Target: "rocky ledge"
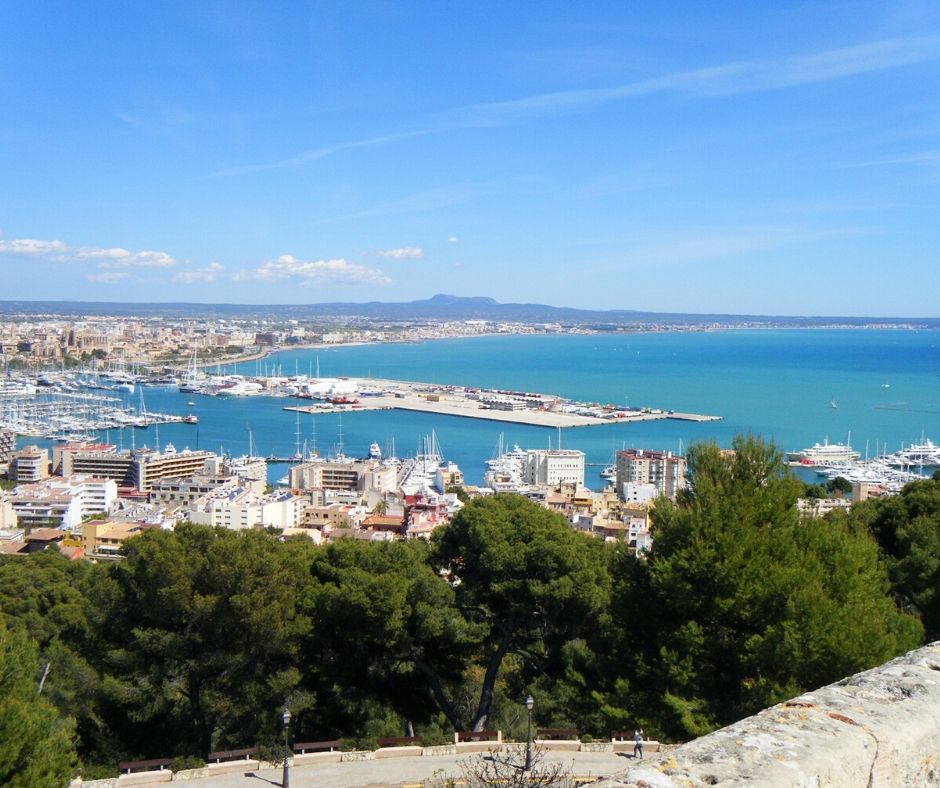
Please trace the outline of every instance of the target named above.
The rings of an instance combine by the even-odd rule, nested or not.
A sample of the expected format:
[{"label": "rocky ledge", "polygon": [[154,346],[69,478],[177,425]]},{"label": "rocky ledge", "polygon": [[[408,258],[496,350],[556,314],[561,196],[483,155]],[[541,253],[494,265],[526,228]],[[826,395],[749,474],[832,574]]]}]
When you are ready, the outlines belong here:
[{"label": "rocky ledge", "polygon": [[940,786],[940,640],[887,663],[770,708],[723,729],[642,761],[622,774],[597,784],[606,788],[670,788],[717,785],[770,787],[799,786],[837,786],[841,788],[892,788],[896,786]]}]

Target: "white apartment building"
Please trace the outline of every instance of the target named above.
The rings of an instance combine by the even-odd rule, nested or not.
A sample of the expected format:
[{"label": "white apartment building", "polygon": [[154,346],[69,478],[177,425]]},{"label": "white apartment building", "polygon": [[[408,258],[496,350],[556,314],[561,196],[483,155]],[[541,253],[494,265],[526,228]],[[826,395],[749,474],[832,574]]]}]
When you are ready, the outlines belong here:
[{"label": "white apartment building", "polygon": [[210,472],[219,475],[225,475],[236,476],[248,484],[257,492],[262,493],[267,483],[267,462],[261,457],[239,457],[237,458],[224,458],[220,465],[209,464]]},{"label": "white apartment building", "polygon": [[651,484],[656,490],[657,495],[663,495],[674,501],[678,491],[686,486],[686,465],[685,458],[672,453],[652,450],[633,449],[617,452],[616,461],[616,488],[622,499],[626,484]]},{"label": "white apartment building", "polygon": [[622,492],[621,499],[626,502],[638,504],[649,504],[656,498],[659,493],[655,484],[647,483],[625,482],[622,486]]},{"label": "white apartment building", "polygon": [[585,454],[579,450],[560,449],[554,450],[533,450],[526,451],[526,459],[524,480],[527,484],[553,487],[564,482],[584,485]]},{"label": "white apartment building", "polygon": [[289,474],[290,486],[294,489],[309,489],[356,492],[362,494],[372,491],[382,493],[395,491],[397,484],[397,475],[395,467],[376,460],[318,459],[291,467]]},{"label": "white apartment building", "polygon": [[24,528],[55,527],[71,530],[79,526],[86,515],[109,512],[117,500],[117,485],[113,480],[88,476],[74,475],[64,478],[51,478],[30,484],[20,485],[12,491],[11,502],[19,526]]},{"label": "white apartment building", "polygon": [[260,495],[248,486],[216,490],[193,502],[189,518],[192,523],[239,530],[255,527],[272,527],[281,529],[296,528],[302,524],[304,510],[310,504],[306,498],[294,495],[291,491],[281,491],[266,495]]}]

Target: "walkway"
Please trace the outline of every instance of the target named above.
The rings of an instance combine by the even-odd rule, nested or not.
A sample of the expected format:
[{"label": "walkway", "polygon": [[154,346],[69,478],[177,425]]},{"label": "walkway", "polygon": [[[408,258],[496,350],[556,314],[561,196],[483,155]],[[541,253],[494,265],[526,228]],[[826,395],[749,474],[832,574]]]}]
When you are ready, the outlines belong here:
[{"label": "walkway", "polygon": [[[352,788],[358,786],[389,786],[420,785],[423,781],[451,776],[460,778],[460,765],[480,756],[465,754],[391,758],[350,762],[295,765],[290,770],[290,788]],[[627,754],[608,752],[558,752],[543,753],[543,764],[562,763],[570,767],[573,776],[582,778],[610,776],[627,769],[632,760]],[[267,768],[249,772],[236,772],[186,781],[193,788],[269,788],[281,785],[282,769]]]}]

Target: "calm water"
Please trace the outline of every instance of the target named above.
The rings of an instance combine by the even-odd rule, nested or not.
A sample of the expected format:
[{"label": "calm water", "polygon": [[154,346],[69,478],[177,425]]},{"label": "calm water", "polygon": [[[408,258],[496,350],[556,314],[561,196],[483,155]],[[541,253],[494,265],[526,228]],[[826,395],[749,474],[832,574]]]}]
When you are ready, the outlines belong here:
[{"label": "calm water", "polygon": [[[677,450],[695,440],[714,440],[726,446],[736,433],[755,433],[777,442],[784,450],[799,449],[825,439],[844,442],[850,432],[853,446],[872,455],[886,444],[892,451],[925,435],[940,441],[940,332],[889,330],[757,330],[690,333],[577,336],[509,336],[282,352],[261,361],[238,365],[240,373],[312,373],[318,362],[321,376],[368,376],[546,392],[586,400],[722,415],[723,421],[700,424],[667,421],[568,429],[561,436],[565,447],[585,450],[588,463],[606,464],[622,446]],[[502,431],[506,441],[528,448],[558,446],[556,430],[403,412],[388,411],[300,417],[300,444],[314,440],[321,453],[337,449],[341,436],[346,455],[363,456],[373,440],[385,448],[393,442],[399,456],[414,454],[421,437],[435,430],[445,456],[459,464],[471,484],[481,482],[485,461],[493,455]],[[145,388],[147,409],[198,414],[200,425],[161,425],[160,442],[239,454],[247,451],[249,426],[257,453],[289,455],[296,451],[296,416],[281,409],[297,401],[271,398],[227,399],[180,394],[172,389]],[[134,431],[136,444],[156,442],[155,428]],[[600,487],[599,466],[589,467],[587,484]],[[110,441],[130,446],[130,430],[122,436],[111,434]],[[270,476],[276,478],[286,473],[286,466],[272,466]]]}]

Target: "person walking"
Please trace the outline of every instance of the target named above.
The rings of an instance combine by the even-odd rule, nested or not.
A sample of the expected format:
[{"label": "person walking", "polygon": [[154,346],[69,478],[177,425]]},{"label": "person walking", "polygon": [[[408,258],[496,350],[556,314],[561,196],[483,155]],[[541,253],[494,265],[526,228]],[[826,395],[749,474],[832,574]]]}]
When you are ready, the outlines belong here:
[{"label": "person walking", "polygon": [[643,732],[642,728],[635,729],[634,738],[634,752],[633,754],[634,758],[643,758]]}]

